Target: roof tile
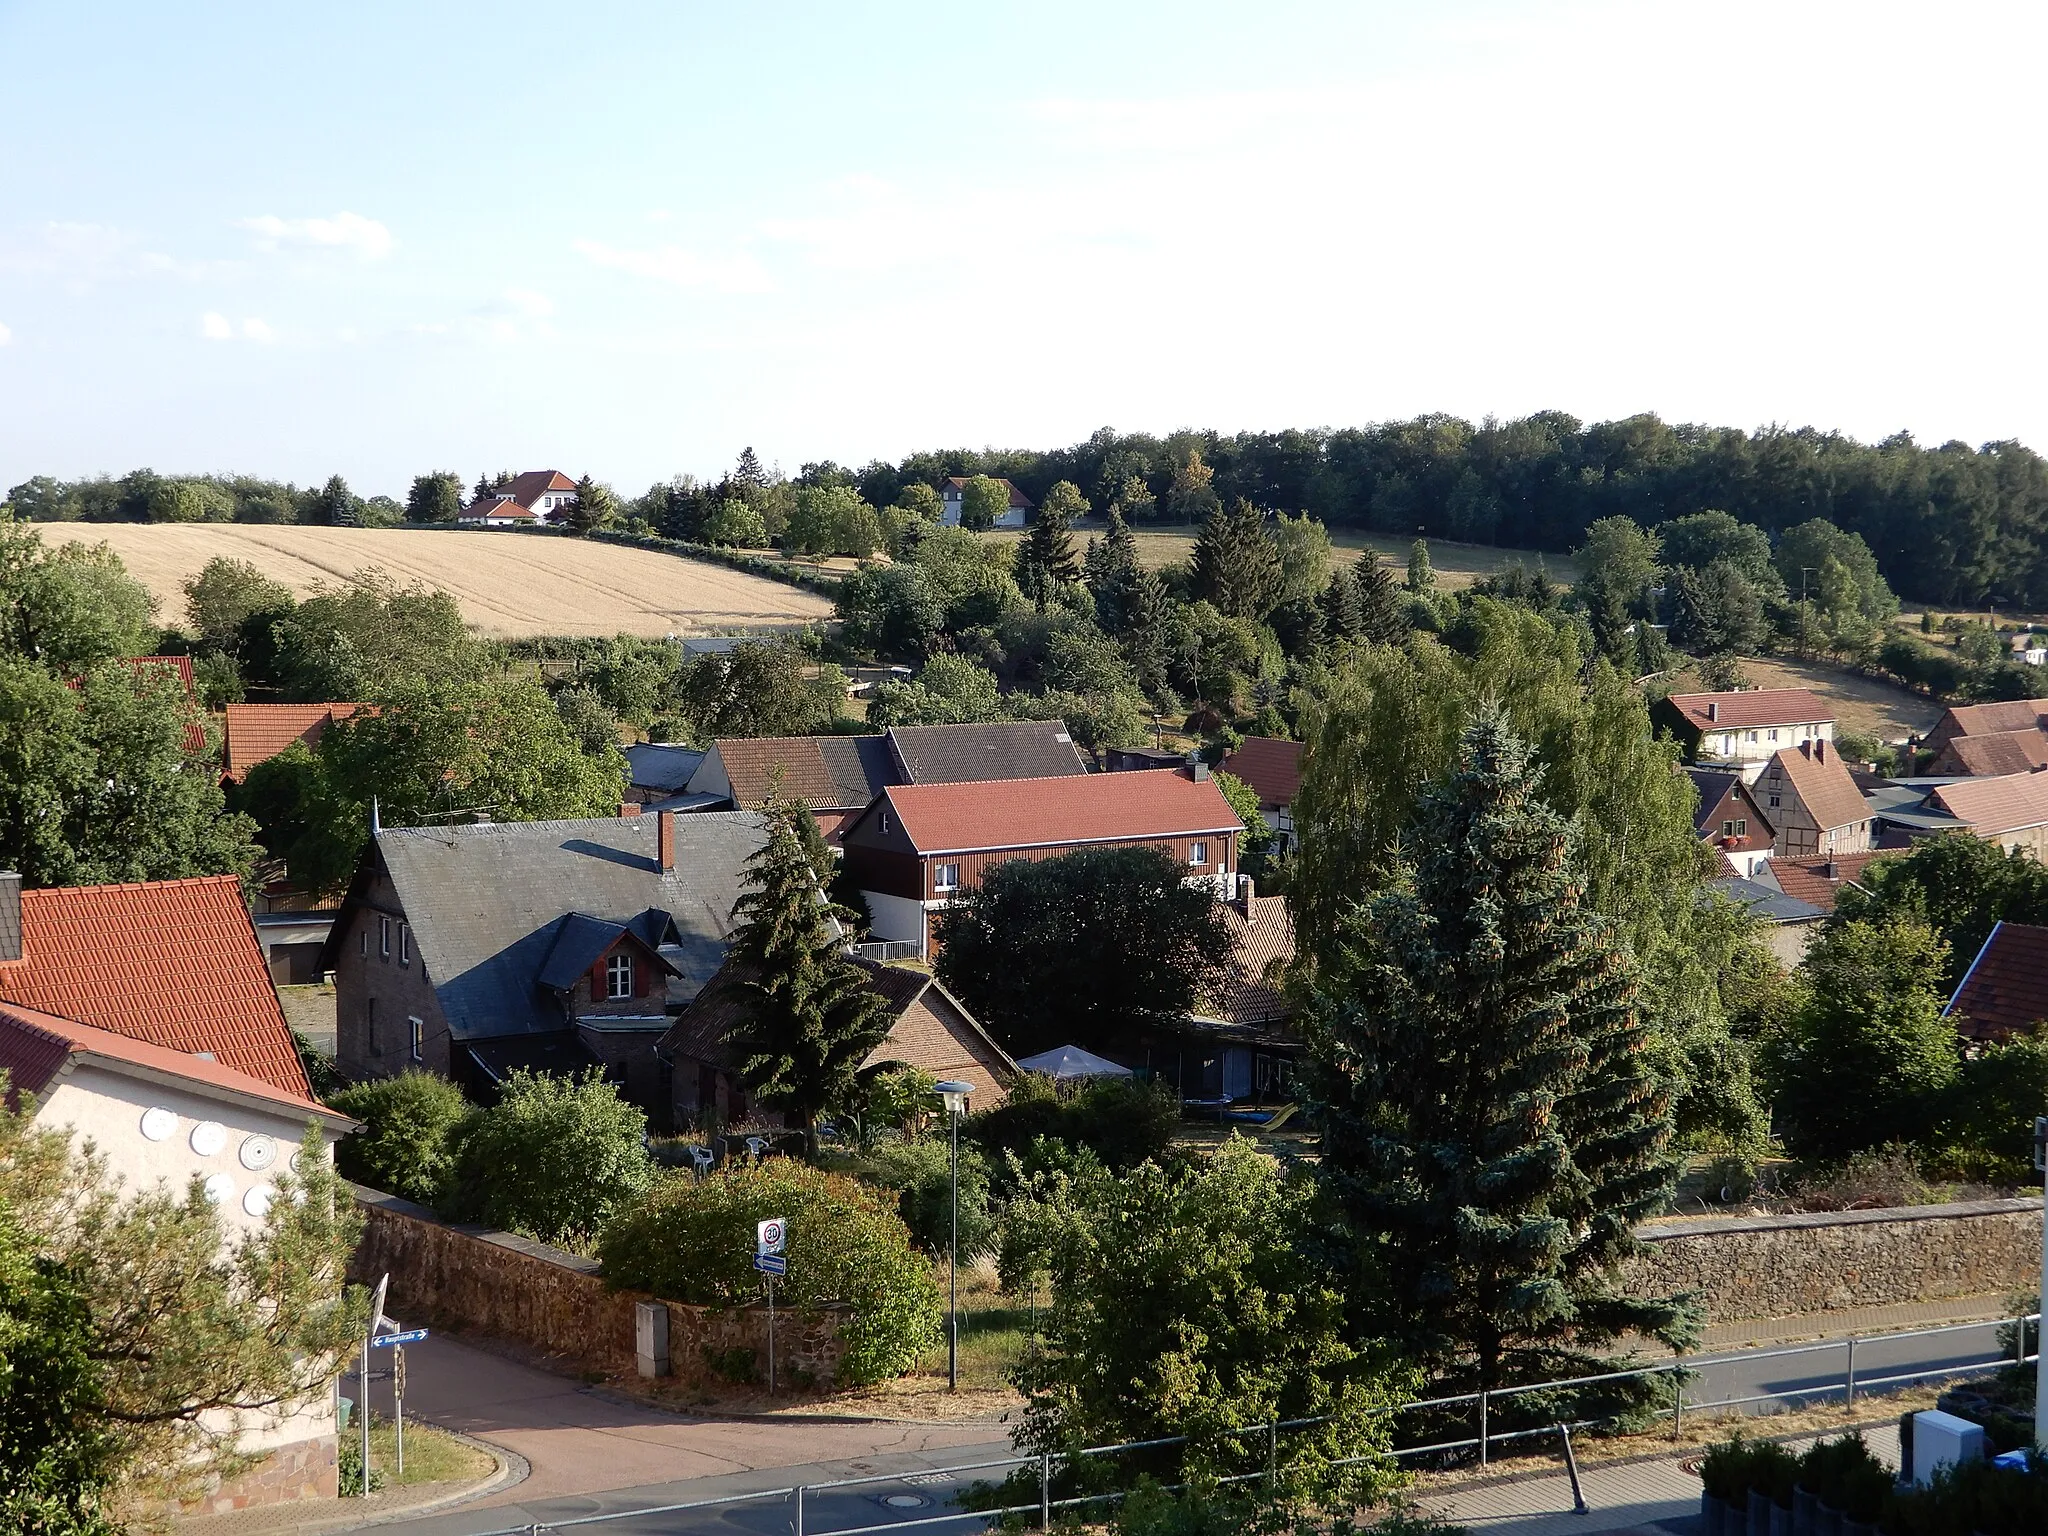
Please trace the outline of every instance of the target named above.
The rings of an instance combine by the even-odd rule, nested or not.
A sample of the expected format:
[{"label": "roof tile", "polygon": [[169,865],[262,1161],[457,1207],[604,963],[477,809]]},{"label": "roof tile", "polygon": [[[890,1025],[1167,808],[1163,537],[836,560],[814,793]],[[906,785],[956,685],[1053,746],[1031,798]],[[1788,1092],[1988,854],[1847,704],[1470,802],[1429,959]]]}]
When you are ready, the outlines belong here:
[{"label": "roof tile", "polygon": [[1149,839],[1242,831],[1243,825],[1212,779],[1193,780],[1183,774],[1155,771],[969,783],[896,785],[882,791],[919,854]]},{"label": "roof tile", "polygon": [[1969,824],[1978,837],[1988,837],[2048,822],[2048,772],[2031,772],[1967,779],[1939,786],[1929,795],[1929,804]]},{"label": "roof tile", "polygon": [[1222,759],[1221,769],[1242,780],[1256,792],[1262,807],[1277,809],[1289,805],[1299,792],[1302,770],[1303,744],[1295,741],[1254,736],[1244,738],[1240,746]]},{"label": "roof tile", "polygon": [[1767,782],[1780,775],[1789,781],[1806,810],[1820,828],[1831,829],[1871,819],[1870,807],[1837,753],[1819,742],[1820,756],[1813,756],[1796,748],[1781,749],[1773,755],[1759,782]]},{"label": "roof tile", "polygon": [[363,706],[350,702],[296,704],[229,704],[225,706],[225,749],[226,777],[239,783],[251,768],[285,750],[293,741],[303,741],[310,747],[316,745],[328,726],[336,720],[348,718]]},{"label": "roof tile", "polygon": [[[1736,691],[1671,695],[1667,701],[1699,729],[1743,729],[1835,721],[1834,710],[1808,689],[1747,689]],[[1716,718],[1708,718],[1708,705],[1717,705]]]},{"label": "roof tile", "polygon": [[2048,1017],[2048,927],[1999,922],[1987,940],[1946,1011],[1955,1018],[1959,1032],[1972,1038],[1997,1039],[2028,1031]]},{"label": "roof tile", "polygon": [[[1843,885],[1860,881],[1869,863],[1880,855],[1877,850],[1837,856],[1833,859],[1774,859],[1765,867],[1784,895],[1812,904],[1824,911],[1833,911],[1838,892]],[[1834,872],[1832,876],[1828,872],[1831,864]]]}]

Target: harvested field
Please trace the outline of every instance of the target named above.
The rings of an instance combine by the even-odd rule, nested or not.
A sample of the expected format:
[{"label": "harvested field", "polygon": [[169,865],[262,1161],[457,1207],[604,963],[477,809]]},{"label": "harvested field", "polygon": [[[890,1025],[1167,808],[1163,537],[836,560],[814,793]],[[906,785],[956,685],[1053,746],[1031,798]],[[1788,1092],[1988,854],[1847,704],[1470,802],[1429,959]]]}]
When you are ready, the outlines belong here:
[{"label": "harvested field", "polygon": [[440,529],[369,529],[231,524],[43,523],[36,526],[48,542],[106,542],[159,600],[162,621],[183,621],[182,584],[218,555],[248,561],[303,596],[320,583],[337,584],[365,567],[380,567],[403,585],[416,581],[455,596],[468,623],[486,636],[579,635],[703,633],[798,625],[830,617],[831,603],[814,592],[708,563],[656,552],[576,539]]}]

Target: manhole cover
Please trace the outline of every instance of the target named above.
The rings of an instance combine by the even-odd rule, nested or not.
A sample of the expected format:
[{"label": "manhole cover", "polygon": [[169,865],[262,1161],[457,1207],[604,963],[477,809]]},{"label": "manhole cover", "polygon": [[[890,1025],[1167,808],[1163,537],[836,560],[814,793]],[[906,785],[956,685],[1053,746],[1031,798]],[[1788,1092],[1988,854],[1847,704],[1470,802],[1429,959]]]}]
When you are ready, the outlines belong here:
[{"label": "manhole cover", "polygon": [[899,1493],[886,1496],[880,1501],[887,1507],[898,1509],[923,1508],[929,1501],[917,1495],[905,1493]]}]

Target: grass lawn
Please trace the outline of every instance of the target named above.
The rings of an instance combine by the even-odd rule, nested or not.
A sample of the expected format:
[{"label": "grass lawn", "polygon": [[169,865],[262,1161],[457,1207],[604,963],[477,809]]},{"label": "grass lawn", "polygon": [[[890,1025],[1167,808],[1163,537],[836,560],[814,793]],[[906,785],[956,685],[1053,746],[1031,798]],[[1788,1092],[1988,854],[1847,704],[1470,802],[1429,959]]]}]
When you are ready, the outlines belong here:
[{"label": "grass lawn", "polygon": [[[471,1482],[487,1477],[495,1464],[489,1455],[451,1435],[408,1417],[405,1429],[405,1469],[402,1475],[397,1472],[396,1426],[383,1413],[372,1415],[370,1440],[372,1464],[385,1487],[444,1482]],[[352,1421],[349,1433],[359,1438],[361,1432]]]}]

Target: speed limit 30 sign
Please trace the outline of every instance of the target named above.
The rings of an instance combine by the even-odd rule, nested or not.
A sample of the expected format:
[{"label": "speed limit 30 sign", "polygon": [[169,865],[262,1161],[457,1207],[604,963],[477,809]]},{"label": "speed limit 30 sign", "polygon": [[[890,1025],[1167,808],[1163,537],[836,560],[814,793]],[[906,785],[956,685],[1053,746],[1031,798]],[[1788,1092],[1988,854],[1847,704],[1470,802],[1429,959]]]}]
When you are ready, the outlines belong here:
[{"label": "speed limit 30 sign", "polygon": [[784,1218],[777,1217],[760,1221],[757,1225],[757,1252],[763,1254],[779,1254],[785,1252],[786,1238],[786,1222]]}]

